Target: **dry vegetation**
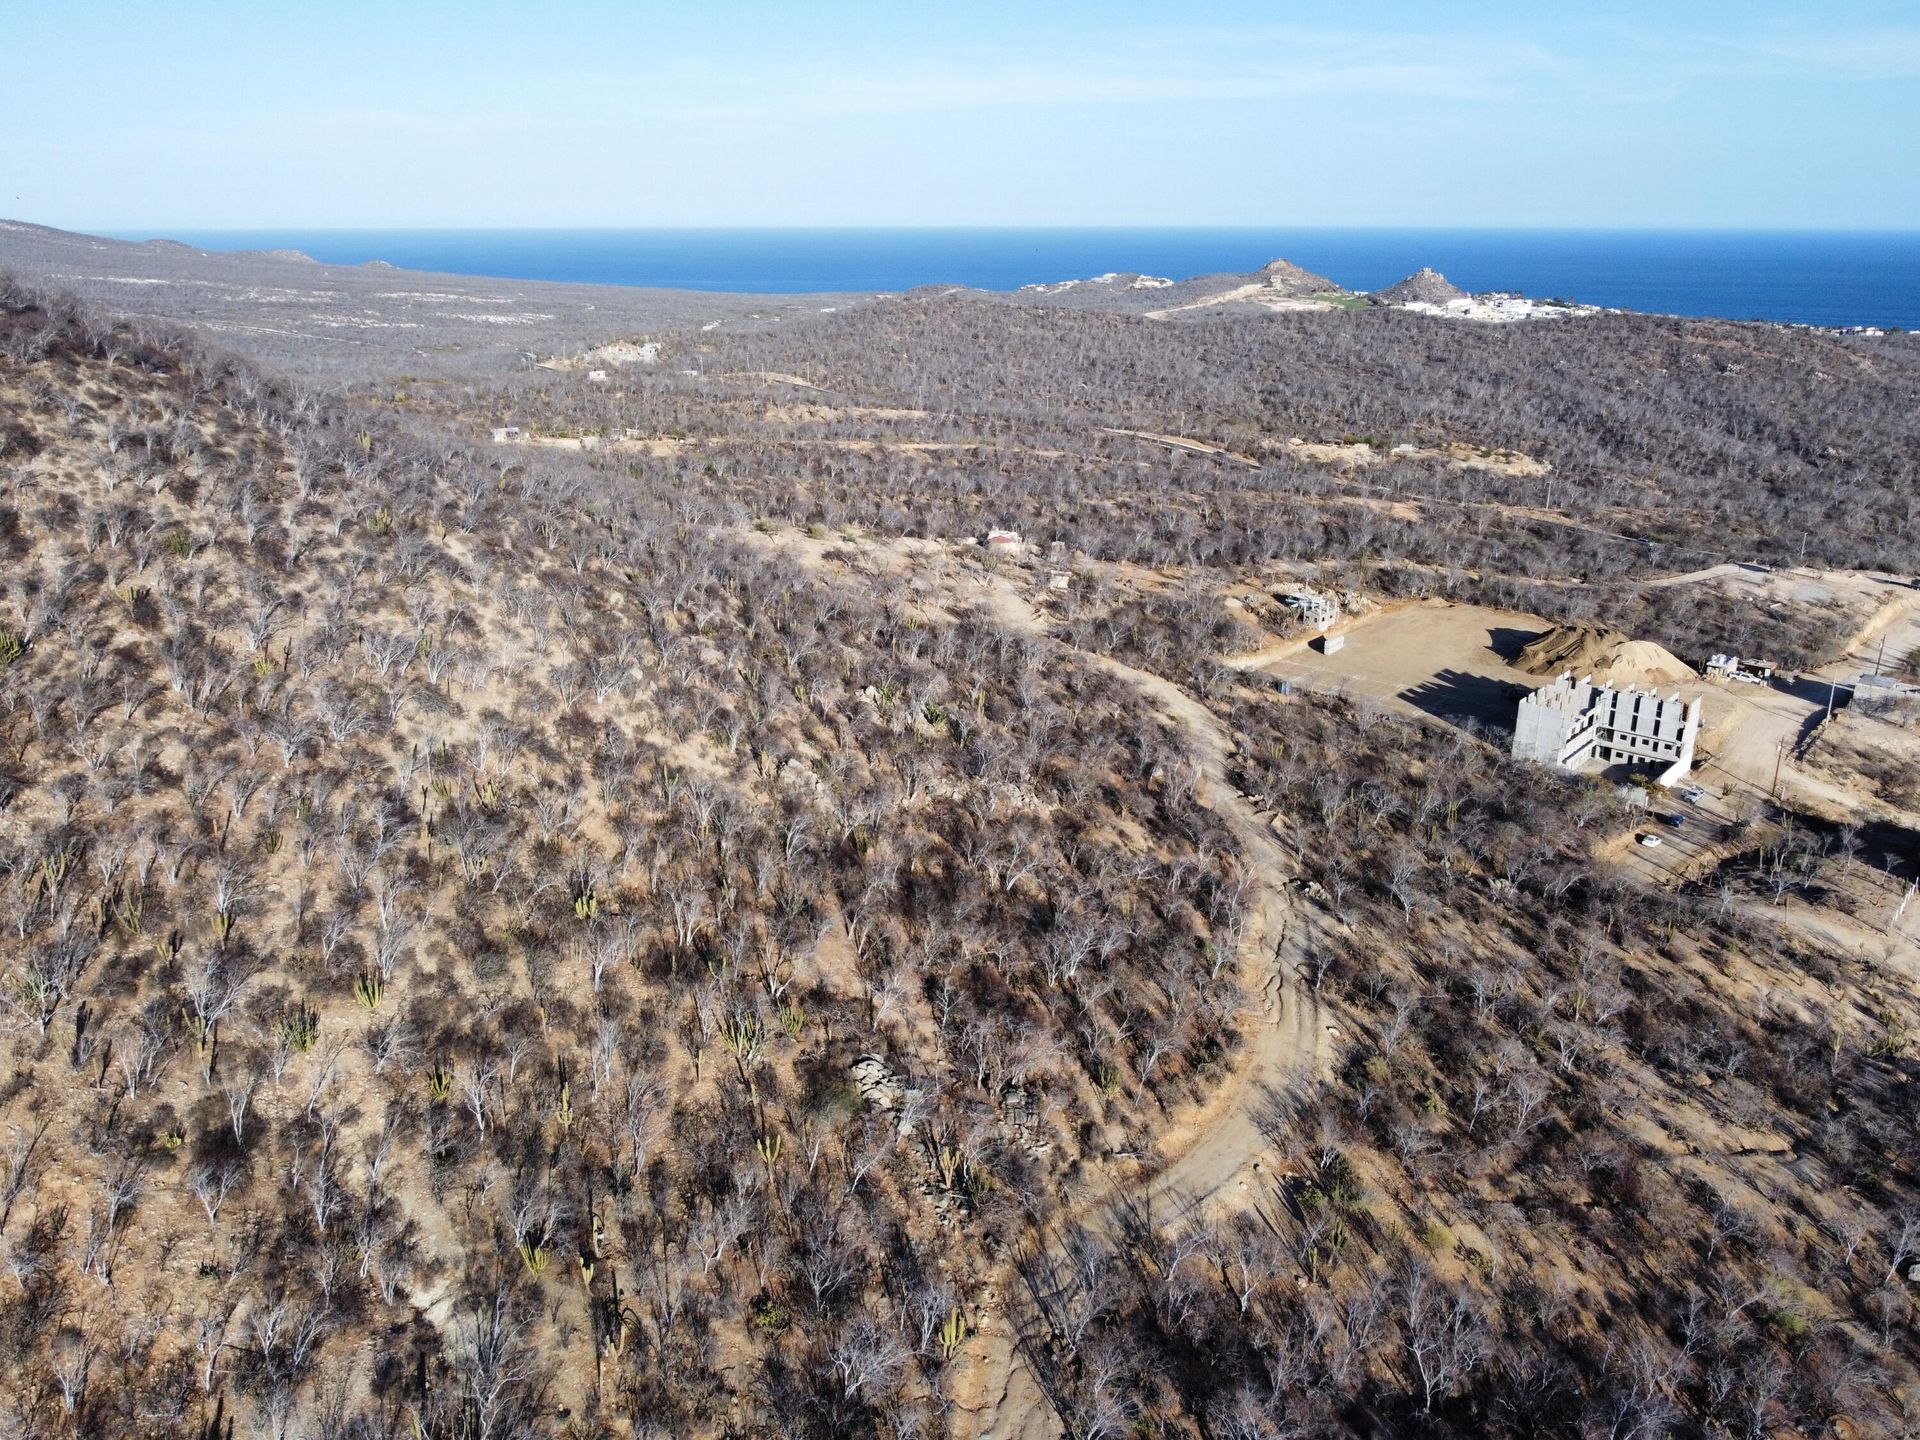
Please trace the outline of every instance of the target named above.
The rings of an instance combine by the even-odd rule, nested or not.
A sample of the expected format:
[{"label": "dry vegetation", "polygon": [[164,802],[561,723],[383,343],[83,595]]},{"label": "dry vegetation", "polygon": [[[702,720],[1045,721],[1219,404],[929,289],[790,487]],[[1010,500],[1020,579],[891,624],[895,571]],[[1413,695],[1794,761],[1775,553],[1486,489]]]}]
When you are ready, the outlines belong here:
[{"label": "dry vegetation", "polygon": [[[1215,662],[1259,637],[1219,599],[1274,566],[1626,624],[1694,659],[1708,621],[1643,578],[1729,550],[1790,557],[1819,517],[1819,559],[1913,568],[1914,362],[1850,342],[1636,318],[1484,332],[1382,312],[1174,325],[953,299],[872,306],[772,337],[682,337],[660,371],[335,400],[269,381],[191,345],[9,289],[0,298],[0,1061],[0,1434],[454,1436],[970,1434],[980,1388],[1006,1388],[972,1330],[1011,1323],[1053,1429],[1077,1436],[1904,1434],[1916,1431],[1910,1268],[1920,1261],[1909,969],[1835,955],[1754,914],[1855,860],[1858,836],[1776,828],[1695,890],[1652,893],[1594,857],[1624,818],[1607,790],[1510,764],[1469,735],[1338,701],[1286,699]],[[1328,923],[1295,959],[1287,1005],[1319,1005],[1334,1062],[1305,1097],[1273,1095],[1250,1187],[1200,1208],[1144,1202],[1156,1139],[1203,1116],[1244,1052],[1252,895],[1285,877]],[[1075,587],[1029,616],[987,602],[1019,583],[952,549],[938,595],[833,557],[832,530],[953,536],[1005,522],[1077,550]],[[1409,459],[1366,468],[1424,518],[1366,505],[1344,472],[1289,456],[1289,434],[1502,447],[1552,462],[1553,519],[1540,473]],[[1230,777],[1296,855],[1297,875],[1262,874],[1210,791],[1166,682],[1236,739]],[[583,453],[448,439],[507,421],[611,442]],[[1109,426],[1199,437],[1262,463],[1182,455]],[[1765,647],[1821,644],[1810,624],[1782,620]],[[1890,833],[1886,866],[1910,864],[1911,834]]]},{"label": "dry vegetation", "polygon": [[[959,536],[1011,524],[1038,541],[1063,540],[1097,560],[1211,575],[1252,566],[1315,568],[1398,595],[1435,595],[1539,613],[1557,622],[1602,621],[1663,644],[1696,665],[1728,645],[1799,667],[1825,659],[1850,622],[1836,609],[1762,610],[1734,594],[1644,586],[1645,579],[1728,561],[1919,572],[1920,357],[1910,345],[1718,323],[1607,315],[1573,326],[1461,327],[1395,311],[1223,318],[1175,327],[1131,317],[1024,308],[958,295],[872,304],[755,333],[691,335],[670,342],[658,370],[622,372],[611,388],[530,376],[497,393],[416,387],[405,407],[534,424],[553,434],[670,437],[671,447],[615,447],[601,459],[653,485],[676,484],[693,506],[833,529],[852,524],[890,535]],[[1368,443],[1369,466],[1316,463],[1301,439]],[[1150,434],[1185,436],[1226,453],[1171,450]],[[1476,456],[1530,456],[1527,465],[1487,465]]]},{"label": "dry vegetation", "polygon": [[[521,1433],[564,1406],[584,1426],[606,1411],[680,1434],[734,1406],[837,1432],[909,1420],[940,1397],[940,1344],[991,1248],[1051,1207],[1083,1154],[1139,1145],[1149,1117],[1205,1087],[1230,1047],[1239,882],[1187,766],[1135,694],[1052,647],[824,583],[760,548],[673,520],[660,497],[585,490],[582,475],[488,464],[292,398],[220,361],[14,298],[7,311],[5,803],[11,1135],[7,1400],[20,1422],[104,1433],[201,1420],[231,1391],[263,1427],[351,1396],[365,1423],[449,1435]],[[866,1113],[847,1068],[872,1051],[911,1083],[895,1116]],[[377,1362],[357,1359],[360,1337],[386,1334]]]}]

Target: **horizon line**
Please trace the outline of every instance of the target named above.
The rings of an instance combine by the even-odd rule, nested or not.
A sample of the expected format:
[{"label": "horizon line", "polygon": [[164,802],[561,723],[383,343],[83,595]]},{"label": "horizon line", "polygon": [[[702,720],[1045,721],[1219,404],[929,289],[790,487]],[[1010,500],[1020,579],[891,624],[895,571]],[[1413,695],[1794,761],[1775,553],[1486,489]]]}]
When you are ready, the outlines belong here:
[{"label": "horizon line", "polygon": [[[820,223],[526,224],[461,223],[409,224],[376,223],[328,224],[288,222],[280,223],[91,226],[72,230],[116,239],[135,234],[164,240],[167,230],[204,234],[255,234],[282,231],[347,234],[371,232],[414,233],[477,231],[528,233],[583,232],[636,232],[763,231],[832,233],[849,231],[948,232],[1057,231],[1194,232],[1275,232],[1576,233],[1639,234],[1920,235],[1920,224],[1809,226],[1713,224],[1640,225],[1395,223],[1391,224],[1214,222],[1133,224],[1122,222],[936,224],[932,223]],[[32,221],[16,221],[49,229],[69,228]]]}]

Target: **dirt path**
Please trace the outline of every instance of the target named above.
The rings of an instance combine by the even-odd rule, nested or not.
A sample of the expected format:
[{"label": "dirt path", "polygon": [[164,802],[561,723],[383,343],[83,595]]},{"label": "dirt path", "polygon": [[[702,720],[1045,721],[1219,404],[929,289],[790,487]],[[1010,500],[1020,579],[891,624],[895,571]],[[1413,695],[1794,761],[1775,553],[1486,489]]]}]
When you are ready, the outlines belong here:
[{"label": "dirt path", "polygon": [[[1186,1118],[1159,1140],[1165,1166],[1146,1188],[1155,1214],[1171,1217],[1197,1213],[1211,1204],[1253,1190],[1261,1155],[1269,1148],[1268,1116],[1303,1096],[1327,1064],[1328,1044],[1317,1007],[1298,979],[1317,916],[1287,886],[1298,867],[1272,828],[1231,783],[1228,766],[1235,748],[1219,718],[1174,683],[1106,656],[1076,652],[1148,698],[1158,714],[1179,732],[1200,773],[1195,795],[1232,830],[1252,882],[1251,906],[1240,958],[1245,1040],[1234,1071],[1201,1112]],[[974,1440],[1052,1440],[1066,1433],[1021,1346],[1028,1338],[1017,1333],[1004,1310],[967,1352],[973,1370],[960,1381],[956,1434]],[[1027,634],[1044,635],[1047,627],[1016,587],[1001,576],[985,576],[985,608],[1002,624]],[[1096,1204],[1089,1213],[1062,1216],[1110,1234],[1110,1212]]]},{"label": "dirt path", "polygon": [[[1269,822],[1242,795],[1229,778],[1235,744],[1218,717],[1168,679],[1091,652],[1074,652],[1146,697],[1157,714],[1180,735],[1199,773],[1195,796],[1230,827],[1251,881],[1250,909],[1240,957],[1243,1043],[1233,1072],[1199,1112],[1187,1116],[1159,1139],[1162,1168],[1146,1188],[1157,1215],[1188,1215],[1253,1189],[1272,1113],[1303,1096],[1325,1069],[1330,1048],[1320,1013],[1299,978],[1313,936],[1328,920],[1288,885],[1299,869]],[[965,1348],[956,1386],[955,1433],[970,1440],[1057,1440],[1065,1430],[1021,1346],[1025,1340],[1004,1305]],[[1017,634],[1051,639],[1049,625],[1016,583],[933,541],[816,539],[791,531],[753,532],[752,542],[785,550],[813,564],[825,564],[828,549],[854,542],[880,557],[891,573],[920,567],[948,609],[972,607]],[[1095,1197],[1060,1219],[1112,1233],[1105,1197]],[[1115,1177],[1114,1193],[1139,1189],[1132,1176]],[[1018,1278],[1009,1270],[997,1282],[1010,1288]]]},{"label": "dirt path", "polygon": [[1262,468],[1258,460],[1212,443],[1180,436],[1103,426],[1101,433],[1121,437],[1134,438],[1181,452],[1197,454],[1233,463],[1255,470]]}]

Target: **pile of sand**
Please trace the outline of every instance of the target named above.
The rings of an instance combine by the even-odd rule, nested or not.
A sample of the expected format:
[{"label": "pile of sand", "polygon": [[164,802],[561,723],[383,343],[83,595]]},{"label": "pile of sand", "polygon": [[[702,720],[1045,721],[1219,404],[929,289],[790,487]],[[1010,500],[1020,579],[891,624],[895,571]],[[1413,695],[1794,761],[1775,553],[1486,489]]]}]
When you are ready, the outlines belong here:
[{"label": "pile of sand", "polygon": [[1529,674],[1554,677],[1571,670],[1576,676],[1646,685],[1675,684],[1697,679],[1697,673],[1657,643],[1633,640],[1620,631],[1595,625],[1562,625],[1537,637],[1520,652],[1516,666]]}]

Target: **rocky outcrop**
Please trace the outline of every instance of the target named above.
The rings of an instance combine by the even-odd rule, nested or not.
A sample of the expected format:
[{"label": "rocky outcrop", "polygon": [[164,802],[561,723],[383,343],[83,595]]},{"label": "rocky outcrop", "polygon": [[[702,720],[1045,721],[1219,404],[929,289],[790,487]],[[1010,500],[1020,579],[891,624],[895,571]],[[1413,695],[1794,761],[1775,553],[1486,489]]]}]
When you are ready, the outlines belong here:
[{"label": "rocky outcrop", "polygon": [[1471,299],[1468,293],[1455,286],[1437,271],[1429,267],[1424,267],[1392,286],[1372,293],[1372,298],[1383,303],[1401,305],[1415,303],[1443,306],[1453,302]]},{"label": "rocky outcrop", "polygon": [[1275,259],[1256,272],[1253,278],[1270,290],[1289,298],[1304,298],[1344,293],[1343,288],[1325,277],[1309,271],[1285,259]]}]

